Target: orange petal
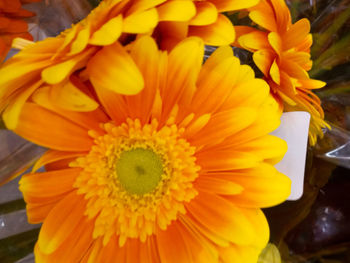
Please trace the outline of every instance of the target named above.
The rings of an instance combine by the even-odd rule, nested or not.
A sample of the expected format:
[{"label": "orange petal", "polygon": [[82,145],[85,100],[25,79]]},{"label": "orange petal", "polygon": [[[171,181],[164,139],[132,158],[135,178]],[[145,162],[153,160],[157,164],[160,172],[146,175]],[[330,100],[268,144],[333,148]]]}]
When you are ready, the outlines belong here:
[{"label": "orange petal", "polygon": [[269,76],[269,72],[272,64],[275,59],[276,55],[275,54],[272,50],[264,49],[254,52],[253,57],[253,59],[258,68],[261,70],[264,75],[265,76]]},{"label": "orange petal", "polygon": [[44,86],[35,91],[35,92],[32,96],[32,100],[37,104],[42,107],[50,111],[55,113],[61,117],[67,120],[71,121],[76,124],[87,130],[101,131],[100,123],[104,123],[109,121],[108,117],[104,113],[101,108],[97,108],[96,110],[88,112],[83,113],[74,111],[68,111],[63,109],[59,107],[54,104],[54,98],[50,98],[51,94],[51,88],[53,87],[48,86]]},{"label": "orange petal", "polygon": [[254,230],[251,224],[243,213],[232,203],[217,195],[200,191],[198,196],[186,205],[186,207],[191,214],[202,224],[210,230],[225,239],[231,242],[242,245],[250,244],[254,239]]},{"label": "orange petal", "polygon": [[[143,262],[143,260],[144,259],[140,258],[140,249],[141,241],[138,239],[128,239],[125,245],[126,254],[126,258],[125,263]],[[101,261],[101,263],[107,262],[109,261]]]},{"label": "orange petal", "polygon": [[309,79],[305,80],[298,80],[302,85],[303,88],[312,89],[318,89],[323,87],[327,84],[325,82],[313,79]]},{"label": "orange petal", "polygon": [[91,34],[89,25],[84,26],[86,27],[82,27],[82,29],[77,33],[76,37],[72,42],[70,47],[70,51],[69,55],[75,55],[80,53],[86,48],[89,43],[90,34],[90,32]]},{"label": "orange petal", "polygon": [[95,45],[99,45],[104,46],[112,44],[117,41],[120,36],[122,32],[123,19],[121,14],[119,16],[112,18],[102,25],[102,27],[95,31],[89,41],[89,44]]},{"label": "orange petal", "polygon": [[14,130],[18,124],[19,117],[23,108],[25,103],[32,94],[42,83],[42,80],[31,85],[27,88],[25,89],[9,103],[6,108],[2,115],[4,122],[5,123],[7,128],[11,130]]},{"label": "orange petal", "polygon": [[275,136],[270,135],[266,135],[248,142],[242,144],[235,147],[235,150],[240,151],[250,152],[258,156],[262,159],[266,160],[267,159],[274,159],[276,163],[277,162],[281,160],[286,152],[288,147],[286,142],[283,140]]},{"label": "orange petal", "polygon": [[289,30],[283,35],[283,48],[286,50],[297,46],[301,44],[305,39],[309,33],[310,31],[310,23],[308,19],[304,18],[300,20],[299,20],[294,24],[290,26]]},{"label": "orange petal", "polygon": [[160,260],[158,253],[155,237],[156,236],[151,236],[147,238],[146,242],[140,244],[140,257],[143,261],[141,262],[148,263],[161,263]]},{"label": "orange petal", "polygon": [[280,84],[281,80],[279,79],[281,78],[280,75],[280,70],[279,65],[278,65],[276,60],[274,60],[269,71],[270,76],[272,79],[276,84]]},{"label": "orange petal", "polygon": [[[143,89],[144,83],[142,75],[132,59],[126,51],[119,43],[117,43],[105,47],[96,54],[89,62],[87,66],[87,70],[91,81],[96,91],[102,89],[107,89],[121,94],[132,95],[137,93]],[[109,64],[105,62],[109,60]]]},{"label": "orange petal", "polygon": [[[224,59],[214,67],[211,68],[210,71],[203,69],[207,74],[201,74],[197,82],[197,89],[194,97],[191,104],[191,107],[195,113],[201,114],[206,113],[215,113],[225,101],[228,96],[232,91],[232,87],[234,86],[237,79],[237,75],[236,73],[239,69],[240,63],[238,58],[232,56],[228,58]],[[209,66],[205,65],[204,67]]]},{"label": "orange petal", "polygon": [[235,150],[207,150],[196,154],[198,164],[203,170],[208,171],[225,171],[237,169],[241,169],[250,168],[256,166],[260,160],[260,159],[252,153],[233,151]]},{"label": "orange petal", "polygon": [[51,254],[73,234],[75,234],[71,232],[74,231],[84,216],[85,206],[84,196],[78,196],[75,191],[69,194],[56,205],[51,211],[45,220],[42,226],[38,239],[38,244],[41,251],[45,254]]},{"label": "orange petal", "polygon": [[312,35],[310,34],[308,34],[305,38],[296,48],[298,51],[310,52],[310,48],[313,42]]},{"label": "orange petal", "polygon": [[239,85],[247,81],[249,81],[255,79],[255,73],[253,69],[250,66],[246,65],[241,65],[239,68],[239,72],[237,72],[237,76],[238,75],[236,84]]},{"label": "orange petal", "polygon": [[268,107],[261,107],[257,112],[257,116],[255,121],[248,127],[242,130],[231,136],[222,143],[225,145],[229,145],[232,147],[237,144],[241,144],[254,139],[270,133],[279,127],[280,123],[280,114],[276,109]]},{"label": "orange petal", "polygon": [[294,52],[287,52],[283,53],[283,59],[290,60],[296,63],[302,67],[306,70],[310,70],[309,66],[312,62],[310,59],[311,56],[310,53],[306,52],[298,52],[292,51]]},{"label": "orange petal", "polygon": [[160,36],[160,46],[162,50],[166,50],[170,52],[174,47],[187,37],[188,33],[189,25],[188,27],[188,22],[168,21],[160,21],[157,27],[156,34]]},{"label": "orange petal", "polygon": [[[166,119],[175,105],[182,96],[186,97],[189,103],[193,95],[198,74],[200,70],[204,53],[204,45],[201,39],[194,37],[186,39],[179,44],[169,53],[168,64],[169,65],[167,79],[165,85],[161,89],[161,95],[163,102],[163,118]],[[186,95],[182,94],[186,91]]]},{"label": "orange petal", "polygon": [[252,247],[253,246],[240,246],[232,244],[229,245],[231,246],[223,247],[218,247],[219,251],[222,262],[230,262],[233,258],[238,262],[251,263],[255,263],[258,261],[258,257],[261,251],[261,249],[257,249]]},{"label": "orange petal", "polygon": [[135,2],[133,2],[132,6],[128,7],[127,12],[126,14],[129,15],[135,12],[139,12],[145,10],[158,6],[167,1],[168,0],[139,0]]},{"label": "orange petal", "polygon": [[70,158],[60,160],[50,163],[46,164],[44,167],[46,171],[52,171],[64,169],[70,168],[70,163],[74,161],[75,161],[76,158],[74,157]]},{"label": "orange petal", "polygon": [[243,187],[239,185],[226,180],[219,179],[214,176],[208,176],[200,175],[196,180],[194,184],[195,188],[201,191],[203,191],[215,194],[224,195],[233,195],[241,193],[244,188]]},{"label": "orange petal", "polygon": [[81,68],[85,67],[91,56],[96,52],[96,48],[89,48],[85,50],[85,51],[78,54],[65,61],[46,68],[41,72],[42,79],[47,83],[50,84],[57,84],[63,81],[69,77],[72,72]]},{"label": "orange petal", "polygon": [[204,40],[205,44],[217,46],[228,45],[234,42],[235,38],[235,31],[233,26],[230,20],[226,16],[219,14],[217,19],[215,23],[209,25],[201,26],[190,26],[188,36],[198,36]]},{"label": "orange petal", "polygon": [[[202,224],[197,220],[189,213],[185,213],[187,214],[183,216],[181,214],[179,217],[182,223],[188,227],[188,228],[197,233],[198,233],[199,237],[203,238],[205,241],[209,241],[212,245],[225,246],[229,246],[230,242],[222,237],[218,234],[213,231]],[[208,251],[211,250],[211,253],[214,254],[215,258],[217,257],[218,253],[216,248],[212,246],[209,245],[207,248]]]},{"label": "orange petal", "polygon": [[[46,41],[38,42],[36,45],[27,47],[26,49],[16,55],[10,60],[7,61],[2,67],[0,71],[1,78],[0,79],[0,97],[7,96],[14,93],[17,90],[23,86],[23,83],[30,83],[34,81],[39,81],[40,77],[40,71],[44,68],[52,64],[52,61],[50,60],[52,49],[51,51],[51,47],[55,48],[57,49],[62,42],[58,41],[44,40]],[[42,48],[42,49],[40,54],[36,47]],[[49,50],[46,46],[46,43],[50,48]]]},{"label": "orange petal", "polygon": [[152,8],[141,12],[136,12],[131,14],[123,19],[123,32],[130,33],[138,34],[141,33],[148,33],[153,30],[156,26],[159,20],[158,15],[156,8]]},{"label": "orange petal", "polygon": [[246,176],[236,176],[230,180],[234,182],[240,184],[244,187],[244,191],[239,195],[232,196],[226,197],[231,201],[240,206],[253,208],[260,207],[268,207],[276,205],[286,200],[286,199],[290,194],[291,184],[291,180],[286,176],[276,171],[273,177],[266,179],[266,177],[254,176],[250,177]]},{"label": "orange petal", "polygon": [[75,40],[77,34],[81,28],[78,24],[77,26],[74,26],[68,30],[67,30],[66,34],[64,38],[62,38],[63,43],[62,44],[57,50],[55,55],[58,56],[60,56],[58,55],[64,53],[68,50],[65,49]]},{"label": "orange petal", "polygon": [[28,31],[28,25],[25,21],[14,19],[9,19],[10,21],[9,25],[3,30],[1,30],[10,33],[19,33]]},{"label": "orange petal", "polygon": [[92,98],[90,97],[78,88],[79,82],[77,82],[73,79],[58,85],[53,85],[50,90],[50,96],[52,101],[58,106],[66,110],[76,111],[81,112],[85,112],[92,111],[98,108],[99,104]]},{"label": "orange petal", "polygon": [[229,46],[220,46],[222,47],[218,47],[209,57],[204,63],[204,64],[201,69],[199,79],[200,79],[204,77],[208,74],[216,67],[225,59],[233,57],[233,49]]},{"label": "orange petal", "polygon": [[27,174],[22,177],[20,181],[20,189],[23,193],[24,198],[27,203],[42,201],[42,203],[48,202],[44,199],[52,197],[59,196],[73,189],[73,185],[75,180],[79,174],[81,170],[80,168],[70,168],[66,169],[41,173]]},{"label": "orange petal", "polygon": [[259,1],[260,0],[249,0],[245,1],[237,0],[210,0],[217,8],[220,12],[234,11],[237,10],[248,8],[256,5]]},{"label": "orange petal", "polygon": [[212,145],[214,141],[215,144],[236,133],[244,129],[253,123],[255,119],[257,114],[254,108],[241,108],[235,108],[212,115],[208,123],[190,142],[194,145],[203,145],[207,144]]},{"label": "orange petal", "polygon": [[[126,252],[126,245],[123,246],[125,247],[119,247],[117,238],[115,234],[114,234],[109,241],[106,246],[102,246],[100,250],[97,257],[93,262],[96,263],[100,263],[115,262],[113,261],[119,262],[123,262],[127,263]],[[138,256],[137,251],[135,251],[134,255]],[[139,262],[137,261],[136,261],[134,262]]]},{"label": "orange petal", "polygon": [[273,32],[277,32],[277,25],[275,20],[275,16],[274,12],[271,7],[267,2],[263,1],[261,1],[259,5],[259,10],[258,8],[254,9],[255,8],[251,9],[254,10],[249,13],[249,17],[257,24],[268,30]]},{"label": "orange petal", "polygon": [[129,117],[133,119],[139,118],[142,124],[148,123],[155,97],[156,92],[159,87],[161,81],[161,77],[165,74],[166,63],[166,59],[163,54],[159,51],[156,43],[154,39],[150,37],[142,37],[134,42],[130,53],[140,71],[144,77],[145,87],[139,94],[132,96],[125,97],[127,105],[128,113]]},{"label": "orange petal", "polygon": [[71,152],[67,152],[51,150],[48,150],[34,165],[32,169],[32,173],[36,171],[41,167],[47,164],[65,159],[69,159],[73,157],[78,157],[83,155],[87,153]]},{"label": "orange petal", "polygon": [[276,23],[278,28],[278,32],[284,32],[290,27],[291,23],[291,17],[289,9],[284,0],[271,0],[271,3],[274,10],[274,12],[276,15]]},{"label": "orange petal", "polygon": [[270,232],[268,223],[266,218],[263,212],[259,209],[241,208],[241,210],[245,215],[250,222],[252,224],[255,231],[255,236],[254,247],[256,247],[259,249],[263,249],[267,244],[269,240]]},{"label": "orange petal", "polygon": [[112,120],[118,125],[126,121],[126,120],[129,116],[128,114],[127,105],[124,97],[123,96],[118,94],[111,90],[102,88],[96,90],[97,95],[104,109]]},{"label": "orange petal", "polygon": [[2,30],[7,28],[11,21],[11,20],[5,17],[0,17],[0,29]]},{"label": "orange petal", "polygon": [[266,32],[258,31],[259,30],[255,30],[253,31],[248,33],[240,36],[238,40],[240,46],[248,50],[253,52],[257,50],[266,49],[270,49],[270,46],[268,42],[268,36]]},{"label": "orange petal", "polygon": [[93,143],[86,130],[56,114],[45,109],[33,103],[26,103],[23,107],[23,109],[19,119],[19,123],[14,131],[23,137],[40,145],[58,150],[67,151],[89,151]]},{"label": "orange petal", "polygon": [[197,133],[205,127],[209,121],[211,117],[211,115],[209,114],[203,114],[189,123],[189,125],[187,126],[183,135],[187,140],[192,137],[197,135]]},{"label": "orange petal", "polygon": [[189,262],[193,262],[191,256],[190,251],[186,247],[182,236],[175,221],[167,227],[166,231],[161,230],[159,229],[156,235],[160,259],[162,263],[170,263]]},{"label": "orange petal", "polygon": [[32,224],[38,224],[43,222],[49,213],[56,205],[62,198],[62,196],[59,197],[61,198],[56,198],[56,200],[52,200],[52,202],[45,204],[37,205],[39,204],[27,204],[26,209],[28,220],[29,223]]},{"label": "orange petal", "polygon": [[[102,246],[102,242],[103,238],[97,238],[99,239],[95,239],[91,246],[89,248],[87,252],[84,256],[82,260],[81,259],[81,263],[95,263],[100,251],[101,251],[103,244]],[[121,259],[124,260],[124,257]],[[124,251],[123,249],[122,251]]]},{"label": "orange petal", "polygon": [[[295,84],[297,84],[292,79],[286,72],[282,71],[281,72],[281,82],[279,86],[275,87],[272,84],[271,87],[275,90],[277,90],[277,92],[283,92],[283,93],[291,98],[295,97],[297,93]],[[288,101],[285,102],[289,103]],[[293,105],[292,103],[291,105]]]},{"label": "orange petal", "polygon": [[263,79],[257,79],[253,79],[244,81],[240,84],[235,86],[232,90],[230,95],[220,109],[221,110],[226,110],[231,109],[235,107],[250,107],[257,108],[265,101],[268,96],[270,91],[270,87]]},{"label": "orange petal", "polygon": [[189,24],[194,26],[207,25],[214,23],[217,20],[218,16],[218,12],[215,6],[211,3],[207,1],[202,1],[204,2],[194,2],[194,3],[196,7],[196,14],[191,20]]},{"label": "orange petal", "polygon": [[177,228],[181,235],[184,241],[185,245],[187,249],[190,253],[192,258],[192,262],[196,262],[207,263],[217,262],[218,258],[218,255],[215,250],[214,246],[210,245],[209,240],[207,240],[197,231],[188,227],[184,224],[177,221],[172,224],[177,224]]},{"label": "orange petal", "polygon": [[298,79],[309,79],[309,76],[305,69],[304,70],[301,66],[294,62],[290,60],[288,60],[282,59],[281,63],[280,64],[280,68],[291,77]]},{"label": "orange petal", "polygon": [[74,230],[74,235],[70,236],[54,253],[47,255],[43,253],[37,244],[35,251],[35,255],[37,262],[79,262],[86,254],[90,246],[93,242],[92,235],[93,228],[94,226],[93,221],[88,222],[84,218],[77,226]]},{"label": "orange petal", "polygon": [[167,1],[163,4],[158,7],[157,9],[159,16],[159,21],[188,21],[195,16],[196,12],[196,8],[193,2],[191,1],[182,1],[175,0],[173,1]]},{"label": "orange petal", "polygon": [[274,49],[276,53],[280,56],[282,52],[282,40],[280,36],[280,35],[275,32],[272,32],[268,34],[268,41],[273,49]]},{"label": "orange petal", "polygon": [[238,38],[242,36],[250,33],[253,32],[257,31],[258,32],[263,32],[261,31],[260,31],[252,27],[248,26],[243,26],[235,25],[236,34],[237,38]]}]

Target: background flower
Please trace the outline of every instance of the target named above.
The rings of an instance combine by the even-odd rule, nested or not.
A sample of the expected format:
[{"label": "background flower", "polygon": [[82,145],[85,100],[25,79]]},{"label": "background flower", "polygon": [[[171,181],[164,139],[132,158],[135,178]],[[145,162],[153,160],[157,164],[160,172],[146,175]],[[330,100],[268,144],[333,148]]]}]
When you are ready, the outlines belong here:
[{"label": "background flower", "polygon": [[311,146],[316,143],[317,136],[323,137],[322,128],[328,127],[325,121],[320,99],[311,90],[322,88],[326,83],[317,80],[311,79],[307,72],[312,68],[312,62],[310,58],[310,48],[312,44],[312,37],[310,33],[310,24],[308,20],[304,18],[292,24],[290,13],[288,8],[283,0],[264,0],[254,7],[249,9],[249,17],[263,29],[261,30],[246,26],[236,27],[239,36],[237,45],[254,52],[253,59],[255,63],[264,75],[270,86],[273,93],[277,99],[284,103],[284,107],[286,111],[304,110],[310,112],[311,116],[309,135]]},{"label": "background flower", "polygon": [[[239,4],[235,1],[214,2],[202,1],[136,1],[104,0],[85,19],[55,38],[49,38],[34,44],[28,41],[22,40],[15,41],[15,46],[23,50],[0,69],[0,112],[4,112],[3,117],[5,124],[9,129],[13,129],[17,124],[18,115],[24,103],[38,87],[48,84],[56,86],[55,96],[64,97],[68,91],[74,90],[74,94],[85,101],[84,105],[80,104],[77,108],[73,102],[65,101],[63,108],[74,108],[79,111],[95,110],[96,104],[86,99],[74,82],[69,79],[70,75],[75,71],[84,69],[92,56],[101,48],[112,44],[118,41],[125,44],[137,34],[150,34],[154,33],[161,43],[166,42],[165,46],[169,47],[189,35],[196,35],[202,37],[208,44],[230,44],[235,38],[233,26],[229,20],[218,12],[238,9],[255,5],[256,1],[247,1],[243,4]],[[134,94],[142,90],[142,85],[135,85],[131,90],[129,86],[120,87],[115,91],[122,94]]]},{"label": "background flower", "polygon": [[[274,205],[284,200],[290,194],[290,181],[272,166],[281,159],[286,149],[284,141],[268,134],[279,126],[280,112],[276,103],[269,95],[269,88],[263,80],[255,79],[252,69],[245,65],[241,66],[229,47],[220,48],[202,65],[204,46],[199,38],[190,38],[183,41],[168,54],[158,50],[153,38],[143,37],[127,47],[129,57],[137,66],[129,71],[139,69],[146,87],[139,94],[131,96],[121,95],[105,88],[92,89],[90,82],[84,80],[86,94],[95,98],[100,104],[94,112],[67,111],[53,105],[49,99],[49,88],[42,87],[33,94],[32,101],[24,104],[15,132],[27,139],[51,149],[38,162],[33,170],[45,164],[47,172],[27,174],[21,179],[20,186],[27,204],[28,218],[33,223],[44,222],[35,249],[37,261],[48,262],[86,261],[107,262],[112,258],[119,261],[144,262],[232,262],[232,258],[239,262],[256,262],[260,251],[265,247],[269,236],[268,225],[260,208]],[[121,80],[113,73],[115,65],[124,64],[119,45],[106,46],[98,52],[88,67],[87,74],[92,79],[92,85],[112,84],[117,86]],[[152,170],[152,176],[142,184],[139,176]],[[94,83],[94,77],[103,75],[107,81]]]},{"label": "background flower", "polygon": [[40,0],[1,0],[0,3],[0,63],[2,63],[11,47],[13,39],[19,37],[31,40],[34,38],[28,33],[28,24],[22,19],[29,17],[36,15],[35,14],[22,8],[23,4],[42,1]]}]

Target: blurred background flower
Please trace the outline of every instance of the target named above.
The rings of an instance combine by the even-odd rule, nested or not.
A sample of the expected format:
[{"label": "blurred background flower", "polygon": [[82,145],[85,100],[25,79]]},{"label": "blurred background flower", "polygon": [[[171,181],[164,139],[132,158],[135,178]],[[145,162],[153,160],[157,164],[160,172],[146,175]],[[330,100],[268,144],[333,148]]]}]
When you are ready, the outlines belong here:
[{"label": "blurred background flower", "polygon": [[31,40],[34,38],[28,31],[28,25],[24,18],[35,16],[35,13],[28,10],[22,7],[22,5],[34,2],[38,2],[42,0],[1,0],[0,3],[0,64],[6,58],[7,54],[11,48],[11,45],[14,38],[19,37]]}]

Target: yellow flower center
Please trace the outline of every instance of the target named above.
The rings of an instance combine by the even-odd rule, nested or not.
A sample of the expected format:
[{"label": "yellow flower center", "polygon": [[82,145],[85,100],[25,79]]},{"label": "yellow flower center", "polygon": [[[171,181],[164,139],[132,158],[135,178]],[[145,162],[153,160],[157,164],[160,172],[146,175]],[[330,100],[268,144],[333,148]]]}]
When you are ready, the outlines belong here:
[{"label": "yellow flower center", "polygon": [[78,194],[84,194],[88,201],[85,214],[90,218],[95,220],[94,238],[103,237],[103,243],[107,244],[111,236],[115,234],[119,237],[119,245],[123,246],[128,238],[139,238],[143,243],[148,236],[154,234],[157,228],[165,230],[172,221],[177,219],[178,213],[185,213],[184,203],[189,201],[195,197],[197,193],[192,184],[198,175],[199,168],[195,163],[194,153],[196,149],[180,136],[184,133],[182,128],[178,129],[176,125],[168,125],[158,128],[158,123],[155,119],[149,124],[142,126],[139,120],[129,120],[118,127],[111,123],[104,124],[105,135],[94,131],[88,132],[94,139],[95,144],[87,155],[78,159],[71,163],[71,167],[81,167],[82,171],[78,177],[74,185],[78,190]]},{"label": "yellow flower center", "polygon": [[161,158],[155,153],[149,149],[137,148],[132,150],[122,152],[116,165],[116,171],[118,179],[121,185],[128,193],[132,194],[141,195],[152,192],[155,189],[162,178],[163,170],[163,163]]}]

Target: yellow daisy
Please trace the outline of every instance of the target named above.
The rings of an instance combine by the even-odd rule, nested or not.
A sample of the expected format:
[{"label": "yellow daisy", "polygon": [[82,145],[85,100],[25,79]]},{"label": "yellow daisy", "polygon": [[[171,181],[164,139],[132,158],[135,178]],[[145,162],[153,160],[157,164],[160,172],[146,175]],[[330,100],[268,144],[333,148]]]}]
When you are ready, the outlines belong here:
[{"label": "yellow daisy", "polygon": [[[141,73],[145,86],[139,94],[131,96],[121,95],[104,88],[93,90],[89,81],[81,81],[81,90],[95,98],[99,105],[94,112],[81,112],[64,110],[51,103],[49,87],[41,87],[34,92],[31,102],[24,103],[15,132],[27,139],[50,149],[36,164],[33,172],[22,177],[20,187],[27,205],[28,218],[31,223],[43,223],[35,249],[36,262],[122,262],[165,263],[192,262],[196,263],[235,262],[256,263],[259,254],[266,245],[269,237],[268,225],[260,208],[274,205],[285,200],[290,191],[290,180],[274,168],[273,164],[283,157],[286,150],[286,142],[268,134],[279,126],[280,113],[277,103],[269,96],[269,87],[263,80],[254,78],[253,70],[247,65],[242,66],[229,47],[221,47],[202,65],[204,45],[201,39],[193,37],[184,40],[169,53],[159,50],[154,40],[146,35],[129,45],[127,55],[137,66],[127,73],[134,77],[136,68]],[[88,67],[87,74],[93,85],[103,85],[108,83],[118,86],[124,77],[113,70],[125,65],[118,43],[104,47],[96,54]],[[36,173],[36,168],[46,166],[46,172]]]},{"label": "yellow daisy", "polygon": [[253,57],[254,62],[263,73],[273,92],[277,99],[284,102],[286,111],[293,110],[299,110],[308,111],[311,115],[311,121],[309,133],[310,143],[314,146],[318,136],[323,137],[322,127],[329,127],[324,120],[324,113],[320,104],[320,100],[311,90],[323,87],[326,83],[312,79],[311,80],[307,72],[312,68],[312,62],[310,58],[310,47],[312,44],[312,37],[310,33],[310,22],[306,19],[302,19],[292,24],[289,10],[284,1],[285,0],[263,0],[256,6],[250,9],[249,17],[256,23],[263,28],[262,30],[244,26],[236,27],[239,38],[236,44],[250,51],[254,52]]},{"label": "yellow daisy", "polygon": [[[229,20],[220,12],[253,6],[258,0],[251,0],[240,3],[234,0],[218,1],[196,1],[176,0],[172,1],[160,0],[104,0],[91,13],[87,18],[82,21],[55,38],[50,38],[37,43],[19,39],[15,41],[14,46],[23,50],[19,54],[5,64],[0,71],[0,113],[4,112],[3,117],[8,129],[14,129],[17,124],[18,115],[23,104],[39,86],[52,85],[54,101],[66,109],[74,109],[78,111],[92,111],[98,106],[94,101],[86,97],[79,89],[79,85],[70,79],[73,72],[84,70],[89,61],[99,49],[119,41],[125,44],[137,35],[152,34],[158,39],[160,45],[168,48],[188,36],[199,36],[204,39],[206,43],[218,45],[229,44],[234,40],[235,34],[233,26]],[[109,88],[121,94],[135,94],[143,88],[142,82],[131,85]],[[83,104],[76,105],[74,100],[63,100],[66,93],[76,95]],[[137,81],[139,76],[134,76]],[[62,98],[57,102],[57,97]]]}]

